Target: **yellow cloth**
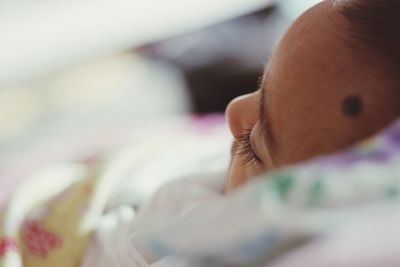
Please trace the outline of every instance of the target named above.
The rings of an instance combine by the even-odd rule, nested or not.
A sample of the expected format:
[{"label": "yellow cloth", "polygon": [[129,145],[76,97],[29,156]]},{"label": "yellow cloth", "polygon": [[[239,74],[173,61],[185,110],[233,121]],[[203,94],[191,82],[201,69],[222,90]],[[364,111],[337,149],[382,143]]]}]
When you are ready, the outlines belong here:
[{"label": "yellow cloth", "polygon": [[[102,178],[86,173],[84,177],[66,184],[63,188],[55,182],[58,177],[53,177],[55,181],[45,182],[41,180],[33,181],[26,185],[11,199],[4,212],[0,214],[0,267],[78,267],[84,254],[94,228],[96,217],[102,212],[108,196],[104,194],[112,191],[100,190]],[[33,194],[35,189],[45,188],[51,192],[51,185],[55,185],[53,194],[49,193],[47,199],[40,194]],[[100,198],[98,194],[103,194]]]}]

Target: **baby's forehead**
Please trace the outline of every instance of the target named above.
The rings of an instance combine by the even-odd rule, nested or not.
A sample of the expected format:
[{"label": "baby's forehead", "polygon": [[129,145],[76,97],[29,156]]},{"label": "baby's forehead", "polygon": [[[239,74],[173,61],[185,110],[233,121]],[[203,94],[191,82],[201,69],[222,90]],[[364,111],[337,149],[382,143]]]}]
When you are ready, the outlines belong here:
[{"label": "baby's forehead", "polygon": [[317,4],[306,11],[293,22],[292,28],[303,28],[303,30],[314,29],[318,28],[323,23],[330,20],[337,20],[338,18],[337,5],[333,4],[332,1],[323,1]]},{"label": "baby's forehead", "polygon": [[303,73],[309,72],[309,75],[331,76],[346,76],[353,72],[357,60],[354,56],[346,41],[346,25],[333,5],[331,1],[324,1],[324,2],[312,8],[304,14],[292,25],[276,48],[271,58],[269,67],[273,73],[278,67],[287,71]]},{"label": "baby's forehead", "polygon": [[[345,25],[334,16],[338,15],[331,1],[326,1],[308,11],[297,20],[285,35],[273,54],[267,66],[263,77],[262,88],[266,89],[267,100],[270,102],[277,101],[276,105],[282,105],[282,101],[289,98],[293,99],[297,97],[300,102],[308,102],[319,101],[323,103],[331,103],[337,110],[342,109],[343,115],[356,116],[363,109],[363,102],[360,94],[365,83],[376,84],[367,79],[363,78],[361,74],[372,73],[368,66],[363,66],[346,43],[344,36]],[[318,107],[329,109],[329,105],[319,105]],[[272,97],[277,94],[287,97]]]}]

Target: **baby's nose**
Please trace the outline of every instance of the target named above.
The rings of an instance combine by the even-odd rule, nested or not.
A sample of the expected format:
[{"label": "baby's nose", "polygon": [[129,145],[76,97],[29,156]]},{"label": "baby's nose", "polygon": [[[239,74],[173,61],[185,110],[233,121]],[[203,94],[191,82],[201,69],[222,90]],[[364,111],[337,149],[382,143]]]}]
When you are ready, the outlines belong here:
[{"label": "baby's nose", "polygon": [[239,138],[249,130],[253,128],[256,123],[258,119],[258,100],[257,93],[253,93],[238,97],[231,101],[227,107],[225,114],[229,126],[232,133],[235,138]]}]

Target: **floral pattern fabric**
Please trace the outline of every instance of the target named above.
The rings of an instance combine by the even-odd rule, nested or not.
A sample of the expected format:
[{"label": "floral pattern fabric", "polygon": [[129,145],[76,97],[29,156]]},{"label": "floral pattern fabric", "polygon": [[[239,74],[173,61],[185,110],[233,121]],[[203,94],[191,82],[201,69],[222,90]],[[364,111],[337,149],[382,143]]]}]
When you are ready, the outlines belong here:
[{"label": "floral pattern fabric", "polygon": [[[150,266],[170,266],[167,262],[185,262],[185,266],[258,266],[271,262],[277,255],[281,255],[349,222],[360,220],[382,213],[390,213],[399,209],[400,205],[400,121],[378,136],[365,141],[347,151],[268,174],[250,183],[232,194],[199,204],[170,222],[160,226],[146,228],[130,237],[153,262],[149,262]],[[63,186],[58,186],[48,197],[28,195],[33,192],[32,183],[15,195],[0,217],[0,267],[75,267],[79,266],[90,240],[119,176],[123,173],[118,167],[87,167],[83,176]]]}]

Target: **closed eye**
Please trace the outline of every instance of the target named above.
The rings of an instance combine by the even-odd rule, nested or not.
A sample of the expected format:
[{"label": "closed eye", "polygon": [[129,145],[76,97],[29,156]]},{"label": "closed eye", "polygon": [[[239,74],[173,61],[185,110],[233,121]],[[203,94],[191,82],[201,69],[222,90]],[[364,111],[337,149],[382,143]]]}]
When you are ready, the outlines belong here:
[{"label": "closed eye", "polygon": [[238,155],[242,160],[242,165],[247,165],[252,163],[259,164],[257,163],[262,163],[262,161],[259,156],[255,153],[255,151],[252,146],[250,140],[251,133],[252,129],[248,129],[244,134],[238,138],[236,140],[234,144],[233,149],[234,154]]}]

